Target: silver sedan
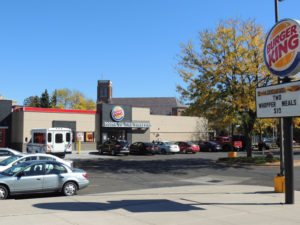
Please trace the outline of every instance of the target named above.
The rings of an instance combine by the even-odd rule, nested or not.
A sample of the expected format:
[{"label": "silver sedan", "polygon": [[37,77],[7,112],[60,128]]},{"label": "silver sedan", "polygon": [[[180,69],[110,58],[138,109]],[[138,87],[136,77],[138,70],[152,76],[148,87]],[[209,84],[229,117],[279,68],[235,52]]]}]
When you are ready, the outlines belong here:
[{"label": "silver sedan", "polygon": [[49,161],[29,161],[17,165],[10,168],[0,173],[0,199],[5,199],[11,195],[34,193],[61,192],[67,196],[71,196],[76,194],[78,190],[85,188],[89,185],[89,181],[87,178],[87,174],[84,170],[78,169],[73,169],[59,162]]}]

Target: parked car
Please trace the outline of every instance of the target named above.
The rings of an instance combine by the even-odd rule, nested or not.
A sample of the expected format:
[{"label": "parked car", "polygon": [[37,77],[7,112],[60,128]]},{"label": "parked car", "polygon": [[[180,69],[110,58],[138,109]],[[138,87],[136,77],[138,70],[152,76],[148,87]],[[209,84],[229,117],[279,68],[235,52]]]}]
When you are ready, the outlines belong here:
[{"label": "parked car", "polygon": [[180,152],[180,149],[178,145],[173,143],[174,142],[164,141],[159,141],[157,146],[158,148],[158,153],[164,154],[171,153],[176,153]]},{"label": "parked car", "polygon": [[10,157],[11,156],[17,155],[20,154],[22,153],[19,151],[18,151],[8,148],[0,148],[0,161],[2,161]]},{"label": "parked car", "polygon": [[21,163],[28,161],[44,160],[51,161],[56,161],[64,164],[72,168],[73,166],[73,161],[68,160],[64,160],[56,156],[48,154],[38,153],[34,153],[36,154],[20,154],[13,156],[10,157],[0,162],[0,172],[1,172],[9,168]]},{"label": "parked car", "polygon": [[236,140],[232,141],[231,137],[227,136],[219,136],[215,138],[214,141],[222,147],[223,151],[229,151],[233,150],[234,151],[238,151],[242,150],[243,146],[242,141],[238,140]]},{"label": "parked car", "polygon": [[215,151],[222,151],[222,147],[218,144],[212,141],[199,141],[200,150],[202,151],[206,151],[210,152]]},{"label": "parked car", "polygon": [[185,153],[186,154],[190,152],[193,153],[199,152],[200,150],[199,145],[196,144],[192,142],[178,142],[174,143],[177,144],[179,146],[180,150],[181,153]]},{"label": "parked car", "polygon": [[87,178],[87,174],[84,170],[78,169],[72,169],[66,165],[59,162],[49,161],[28,161],[16,165],[7,169],[0,174],[0,199],[2,200],[7,198],[11,195],[14,195],[26,193],[35,193],[58,192],[62,192],[64,195],[69,196],[75,195],[77,191],[86,187],[89,185],[89,181]]},{"label": "parked car", "polygon": [[102,144],[98,146],[98,147],[99,154],[110,153],[108,154],[115,156],[113,155],[121,154],[128,155],[129,153],[129,143],[125,140],[107,140]]},{"label": "parked car", "polygon": [[155,154],[154,145],[152,143],[146,142],[136,142],[130,145],[130,154],[153,154],[151,155]]}]

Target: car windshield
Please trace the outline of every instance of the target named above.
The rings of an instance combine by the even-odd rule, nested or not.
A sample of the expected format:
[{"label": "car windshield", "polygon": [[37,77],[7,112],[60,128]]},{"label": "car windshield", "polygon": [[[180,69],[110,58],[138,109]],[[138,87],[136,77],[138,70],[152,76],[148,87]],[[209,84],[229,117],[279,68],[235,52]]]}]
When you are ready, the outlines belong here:
[{"label": "car windshield", "polygon": [[29,165],[31,164],[28,162],[23,162],[25,163],[21,163],[7,169],[0,174],[7,176],[12,176],[19,172]]},{"label": "car windshield", "polygon": [[187,142],[188,145],[194,145],[194,143],[192,142]]},{"label": "car windshield", "polygon": [[11,163],[24,156],[22,155],[16,155],[12,156],[2,161],[1,160],[0,166],[6,166]]}]

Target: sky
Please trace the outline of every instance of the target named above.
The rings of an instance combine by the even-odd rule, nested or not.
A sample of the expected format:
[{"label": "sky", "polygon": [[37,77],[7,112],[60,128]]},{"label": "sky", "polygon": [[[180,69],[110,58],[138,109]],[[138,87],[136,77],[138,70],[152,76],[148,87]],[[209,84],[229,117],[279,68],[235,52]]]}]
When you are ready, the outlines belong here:
[{"label": "sky", "polygon": [[[175,70],[178,56],[181,50],[181,44],[198,38],[198,32],[208,29],[214,29],[220,21],[232,18],[238,18],[245,20],[252,18],[268,32],[275,23],[274,0],[162,0],[116,0],[112,1],[104,0],[0,0],[0,93],[4,98],[16,100],[20,106],[26,97],[39,95],[47,89],[50,94],[56,89],[66,88],[84,93],[85,97],[96,101],[98,79],[111,80],[113,84],[113,97],[181,97],[176,91],[176,85],[185,85]],[[286,0],[278,3],[280,19],[287,18],[300,19],[300,0]]]}]

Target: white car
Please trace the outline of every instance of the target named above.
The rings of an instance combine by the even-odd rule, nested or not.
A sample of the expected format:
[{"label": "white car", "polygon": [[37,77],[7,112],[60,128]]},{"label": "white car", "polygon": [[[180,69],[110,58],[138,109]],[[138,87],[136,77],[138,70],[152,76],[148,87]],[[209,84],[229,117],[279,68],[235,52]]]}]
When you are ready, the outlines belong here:
[{"label": "white car", "polygon": [[22,153],[19,151],[18,151],[8,148],[0,148],[0,161],[2,161],[12,156],[20,154]]},{"label": "white car", "polygon": [[172,142],[166,141],[161,141],[157,143],[158,151],[158,153],[166,154],[169,153],[176,153],[180,152],[180,149],[178,145]]},{"label": "white car", "polygon": [[20,154],[12,156],[0,162],[0,172],[1,172],[11,167],[24,162],[27,161],[33,161],[37,160],[42,161],[56,161],[64,164],[70,167],[71,169],[73,166],[73,161],[65,160],[53,155],[40,153],[35,153],[37,154]]}]

